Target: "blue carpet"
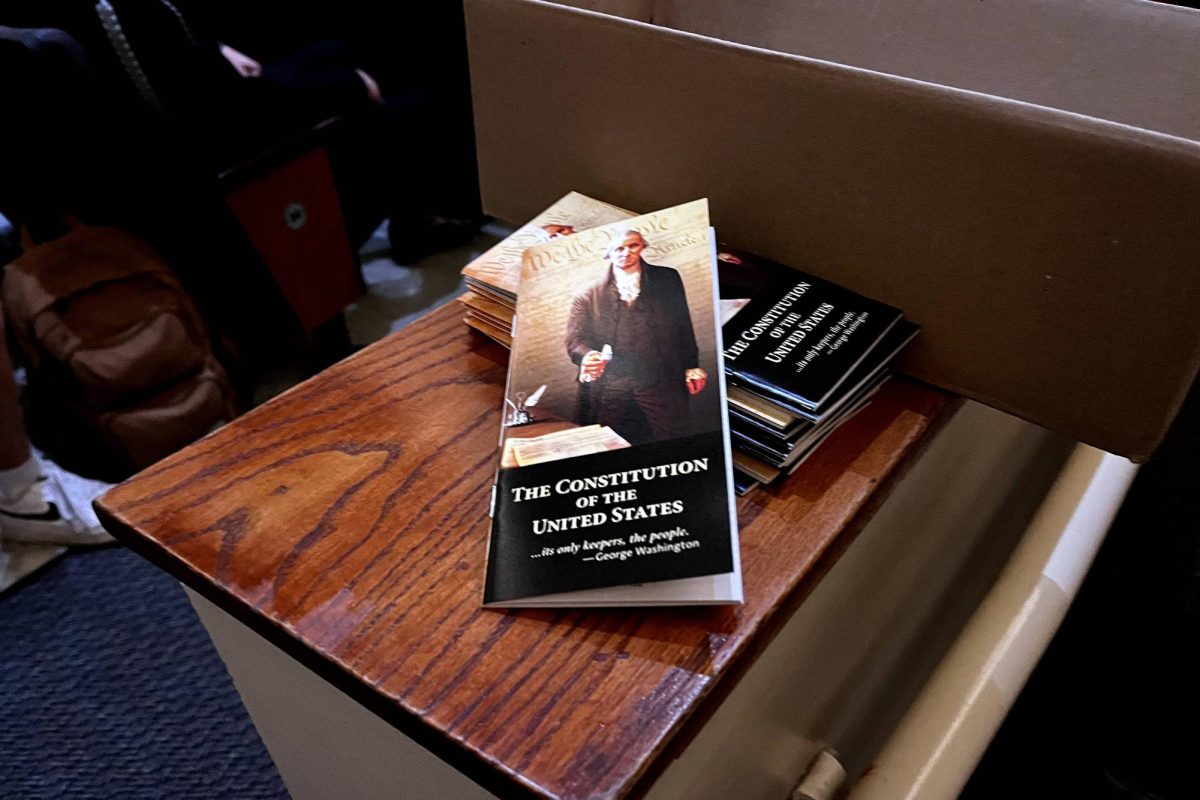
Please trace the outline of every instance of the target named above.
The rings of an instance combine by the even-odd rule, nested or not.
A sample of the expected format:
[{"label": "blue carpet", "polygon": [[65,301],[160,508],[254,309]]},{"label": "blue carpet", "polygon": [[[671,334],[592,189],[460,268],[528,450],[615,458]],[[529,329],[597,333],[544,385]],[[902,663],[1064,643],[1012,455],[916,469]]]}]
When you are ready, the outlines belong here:
[{"label": "blue carpet", "polygon": [[108,548],[68,555],[29,582],[0,597],[0,796],[9,800],[77,798],[225,800],[285,800],[289,797],[216,651],[177,582],[125,549]]}]

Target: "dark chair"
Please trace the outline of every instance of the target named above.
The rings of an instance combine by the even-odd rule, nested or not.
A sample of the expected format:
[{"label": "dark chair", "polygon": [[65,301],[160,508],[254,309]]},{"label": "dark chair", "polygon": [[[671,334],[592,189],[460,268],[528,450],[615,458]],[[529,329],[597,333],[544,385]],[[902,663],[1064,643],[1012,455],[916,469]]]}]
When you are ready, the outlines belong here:
[{"label": "dark chair", "polygon": [[311,335],[328,324],[364,292],[358,259],[347,233],[327,150],[324,143],[328,131],[339,123],[333,118],[220,174],[218,180],[223,196],[306,332]]}]

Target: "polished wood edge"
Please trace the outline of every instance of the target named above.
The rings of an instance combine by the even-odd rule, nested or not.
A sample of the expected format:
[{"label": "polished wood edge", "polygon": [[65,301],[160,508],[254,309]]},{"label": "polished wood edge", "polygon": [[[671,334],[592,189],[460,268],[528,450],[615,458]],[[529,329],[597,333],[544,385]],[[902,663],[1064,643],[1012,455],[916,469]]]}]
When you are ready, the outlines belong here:
[{"label": "polished wood edge", "polygon": [[833,568],[900,482],[923,455],[937,435],[963,405],[962,397],[952,396],[920,432],[917,444],[907,452],[872,493],[870,500],[861,507],[841,534],[828,543],[793,591],[788,593],[764,616],[752,641],[746,641],[740,650],[730,655],[727,665],[704,689],[688,715],[677,722],[675,728],[663,734],[661,747],[647,760],[645,768],[636,776],[627,792],[617,796],[624,800],[639,800],[645,796],[664,771],[688,746],[827,573]]},{"label": "polished wood edge", "polygon": [[525,783],[521,776],[501,768],[437,728],[424,723],[423,719],[396,704],[395,699],[366,684],[339,662],[321,654],[228,591],[220,587],[181,558],[136,531],[119,516],[109,511],[97,501],[93,506],[101,522],[117,541],[198,593],[339,690],[486,790],[506,800],[554,800],[550,796]]},{"label": "polished wood edge", "polygon": [[[94,504],[99,518],[118,541],[178,579],[458,771],[497,797],[518,800],[559,800],[552,794],[423,721],[422,717],[397,704],[394,698],[365,683],[343,664],[309,647],[287,630],[191,566],[160,543],[140,534],[118,514],[106,509],[100,499]],[[897,461],[843,530],[815,556],[811,569],[763,615],[755,636],[729,655],[725,664],[699,692],[689,711],[661,734],[658,743],[636,771],[610,797],[618,800],[643,798],[667,767],[689,744],[818,583],[834,565],[964,401],[950,395],[914,435],[914,443]]]}]

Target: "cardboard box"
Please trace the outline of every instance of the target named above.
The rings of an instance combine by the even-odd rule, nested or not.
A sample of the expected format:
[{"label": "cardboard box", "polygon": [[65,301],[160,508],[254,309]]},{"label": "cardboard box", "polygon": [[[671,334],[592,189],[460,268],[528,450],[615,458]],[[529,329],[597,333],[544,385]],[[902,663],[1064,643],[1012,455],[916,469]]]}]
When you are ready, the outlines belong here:
[{"label": "cardboard box", "polygon": [[1133,0],[986,3],[771,0],[748,4],[710,0],[606,0],[569,6],[528,0],[466,0],[481,182],[487,212],[521,222],[572,188],[630,209],[647,210],[708,196],[720,239],[807,270],[904,309],[924,329],[903,364],[909,374],[1134,460],[1146,459],[1161,441],[1200,365],[1200,78],[1191,66],[1200,47],[1200,12]]}]

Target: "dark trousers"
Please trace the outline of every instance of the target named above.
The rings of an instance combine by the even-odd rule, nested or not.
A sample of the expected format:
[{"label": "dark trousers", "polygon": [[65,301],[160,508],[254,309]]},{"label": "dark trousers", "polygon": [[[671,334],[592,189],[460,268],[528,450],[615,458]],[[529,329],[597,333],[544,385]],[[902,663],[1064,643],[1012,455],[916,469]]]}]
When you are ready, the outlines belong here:
[{"label": "dark trousers", "polygon": [[617,381],[600,386],[595,405],[595,422],[607,425],[632,444],[636,445],[678,438],[686,434],[689,420],[688,397],[684,383],[681,379],[675,382],[661,382],[651,385],[638,385],[631,382]]}]

